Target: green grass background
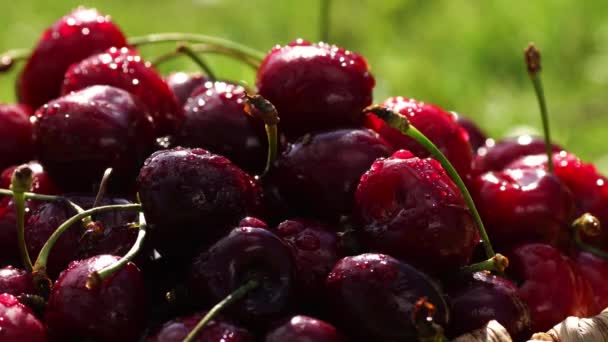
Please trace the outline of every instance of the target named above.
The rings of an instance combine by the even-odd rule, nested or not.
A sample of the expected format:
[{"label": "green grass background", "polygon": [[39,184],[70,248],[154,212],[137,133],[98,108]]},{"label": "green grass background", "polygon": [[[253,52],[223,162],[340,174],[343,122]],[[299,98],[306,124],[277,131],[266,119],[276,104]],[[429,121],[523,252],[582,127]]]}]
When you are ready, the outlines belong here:
[{"label": "green grass background", "polygon": [[[537,104],[523,62],[522,51],[529,41],[533,41],[542,49],[544,66],[543,75],[555,140],[586,160],[597,162],[601,170],[608,171],[608,139],[604,136],[608,125],[608,0],[590,1],[560,0],[543,1],[513,0],[508,1],[430,0],[332,0],[330,41],[363,54],[367,58],[377,81],[376,102],[394,94],[417,98],[472,117],[491,135],[496,137],[541,127]],[[299,37],[317,41],[319,35],[319,0],[301,1],[252,0],[248,1],[226,0],[102,0],[92,1],[4,0],[0,17],[0,50],[33,46],[42,30],[74,7],[81,5],[94,7],[112,16],[128,36],[171,31],[195,32],[225,37],[264,51],[276,44],[284,44]],[[247,68],[226,59],[216,57],[209,60],[220,76],[253,82],[254,74]],[[16,71],[0,78],[0,101],[14,101],[13,85]],[[181,59],[163,66],[162,72],[180,69],[196,69],[188,60]],[[144,55],[150,58],[173,48],[172,44],[141,49]]]}]

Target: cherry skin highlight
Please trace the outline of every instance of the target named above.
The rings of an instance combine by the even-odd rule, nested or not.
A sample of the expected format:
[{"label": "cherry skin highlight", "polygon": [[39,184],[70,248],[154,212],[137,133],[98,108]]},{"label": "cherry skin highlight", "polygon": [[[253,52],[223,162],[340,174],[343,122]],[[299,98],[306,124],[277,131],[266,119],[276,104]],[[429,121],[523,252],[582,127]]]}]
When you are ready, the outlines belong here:
[{"label": "cherry skin highlight", "polygon": [[69,66],[91,55],[102,51],[113,46],[120,47],[127,46],[126,38],[118,27],[111,21],[109,16],[102,15],[97,10],[80,7],[60,19],[44,32],[27,62],[17,81],[17,95],[20,103],[24,103],[31,108],[35,109],[60,96],[62,83],[65,73]]},{"label": "cherry skin highlight", "polygon": [[260,95],[274,104],[278,111],[281,119],[280,129],[291,138],[315,131],[358,126],[362,121],[361,110],[372,103],[372,92],[375,82],[365,59],[360,55],[336,46],[323,43],[314,44],[298,40],[286,46],[277,46],[271,50],[258,69],[256,85]]},{"label": "cherry skin highlight", "polygon": [[213,153],[223,155],[241,168],[249,172],[256,173],[263,171],[266,162],[267,140],[263,122],[247,114],[244,110],[244,99],[245,89],[241,86],[224,82],[213,82],[209,81],[200,86],[191,94],[184,107],[185,117],[175,136],[175,144],[184,147],[194,147],[203,148]]},{"label": "cherry skin highlight", "polygon": [[[31,294],[35,293],[32,275],[24,270],[10,266],[0,268],[0,293],[7,293],[16,296],[23,294]],[[0,337],[2,336],[0,332]]]},{"label": "cherry skin highlight", "polygon": [[331,308],[335,318],[346,331],[354,332],[355,336],[385,341],[409,340],[417,338],[416,330],[412,318],[415,304],[420,298],[424,297],[435,306],[436,310],[433,318],[436,323],[445,326],[448,321],[448,309],[440,292],[430,280],[425,275],[409,265],[387,255],[370,253],[341,259],[328,276],[326,282],[326,289]]},{"label": "cherry skin highlight", "polygon": [[95,85],[107,85],[126,90],[137,98],[154,120],[155,131],[158,136],[174,133],[183,119],[183,112],[176,97],[157,71],[144,61],[135,50],[125,47],[119,48],[113,47],[101,53],[91,56],[73,65],[67,70],[61,91],[63,95]]},{"label": "cherry skin highlight", "polygon": [[[453,115],[436,106],[403,97],[392,97],[385,100],[381,105],[406,117],[410,123],[414,126],[434,143],[453,165],[463,179],[470,171],[473,155],[467,132],[457,123]],[[373,114],[367,114],[365,125],[377,132],[396,149],[403,149],[408,150],[420,158],[430,157],[430,153],[421,145],[409,137],[388,125]]]},{"label": "cherry skin highlight", "polygon": [[36,145],[40,160],[53,180],[66,192],[91,192],[107,168],[112,166],[113,170],[109,185],[111,190],[124,191],[130,187],[139,168],[152,149],[154,142],[154,137],[149,117],[139,102],[130,94],[123,90],[107,86],[94,86],[70,94],[50,102],[36,112],[35,123]]},{"label": "cherry skin highlight", "polygon": [[0,169],[3,169],[11,165],[26,162],[32,159],[34,155],[33,130],[30,120],[31,111],[26,105],[12,104],[4,104],[0,103],[0,135],[2,138],[0,141]]},{"label": "cherry skin highlight", "polygon": [[173,72],[164,78],[168,86],[176,97],[180,106],[184,106],[193,91],[206,83],[206,82],[211,81],[208,77],[199,73]]},{"label": "cherry skin highlight", "polygon": [[39,321],[31,310],[19,302],[17,298],[6,293],[0,294],[0,339],[3,341],[23,341],[42,342],[47,341],[47,331],[44,325]]},{"label": "cherry skin highlight", "polygon": [[382,252],[401,259],[431,273],[453,270],[467,264],[479,239],[477,231],[471,216],[460,192],[437,161],[429,158],[423,159],[416,157],[409,151],[402,150],[397,152],[390,158],[376,160],[369,171],[362,176],[355,195],[355,216],[357,220],[355,227],[363,245],[368,250]]},{"label": "cherry skin highlight", "polygon": [[155,152],[146,161],[137,178],[138,190],[145,215],[150,227],[150,239],[153,245],[162,254],[186,257],[197,251],[204,244],[209,244],[225,234],[245,216],[254,215],[261,209],[261,190],[254,179],[223,156],[213,154],[203,149],[178,148]]},{"label": "cherry skin highlight", "polygon": [[[224,317],[217,317],[208,322],[206,326],[198,333],[194,341],[199,342],[215,342],[219,341],[226,342],[255,342],[253,334],[246,329],[237,325]],[[182,342],[184,339],[204,316],[207,312],[204,312],[177,318],[165,323],[156,334],[147,338],[146,342]]]},{"label": "cherry skin highlight", "polygon": [[91,258],[71,263],[69,267],[63,271],[53,286],[48,302],[45,316],[45,320],[52,336],[57,339],[71,338],[76,339],[92,338],[102,340],[112,340],[129,341],[136,340],[142,331],[145,321],[146,306],[144,294],[144,286],[141,274],[136,265],[132,263],[128,263],[120,270],[93,289],[86,288],[86,283],[91,272],[98,271],[118,261],[120,257],[109,255],[99,255]]},{"label": "cherry skin highlight", "polygon": [[321,320],[306,316],[299,315],[291,317],[282,324],[267,333],[264,342],[282,342],[286,341],[295,342],[307,342],[311,341],[320,342],[346,342],[344,338],[337,330],[334,326]]}]

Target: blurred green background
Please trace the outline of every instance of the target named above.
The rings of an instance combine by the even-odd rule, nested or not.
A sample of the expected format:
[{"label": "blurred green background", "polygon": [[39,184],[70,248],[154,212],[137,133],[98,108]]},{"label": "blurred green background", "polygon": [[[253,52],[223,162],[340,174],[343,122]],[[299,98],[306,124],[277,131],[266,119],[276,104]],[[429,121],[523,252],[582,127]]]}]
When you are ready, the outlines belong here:
[{"label": "blurred green background", "polygon": [[[401,95],[433,103],[471,117],[492,136],[497,137],[541,127],[537,104],[523,62],[523,48],[533,40],[543,52],[545,90],[549,106],[554,139],[584,159],[596,162],[602,170],[608,171],[608,153],[605,136],[608,120],[608,0],[590,1],[561,0],[543,1],[513,0],[509,1],[423,0],[332,0],[330,41],[363,54],[370,64],[377,81],[375,101],[380,102],[387,96]],[[264,51],[276,44],[284,44],[299,37],[311,40],[319,40],[319,1],[229,0],[119,0],[75,1],[26,0],[9,2],[5,0],[0,17],[0,50],[33,46],[44,28],[78,5],[94,7],[111,16],[129,36],[172,31],[195,32],[225,37]],[[253,82],[254,74],[246,67],[220,57],[208,58],[219,76]],[[0,80],[0,101],[14,101],[13,83],[16,71]],[[197,69],[184,58],[162,66],[162,72],[180,69]],[[173,49],[173,44],[140,49],[146,57],[152,57]]]}]

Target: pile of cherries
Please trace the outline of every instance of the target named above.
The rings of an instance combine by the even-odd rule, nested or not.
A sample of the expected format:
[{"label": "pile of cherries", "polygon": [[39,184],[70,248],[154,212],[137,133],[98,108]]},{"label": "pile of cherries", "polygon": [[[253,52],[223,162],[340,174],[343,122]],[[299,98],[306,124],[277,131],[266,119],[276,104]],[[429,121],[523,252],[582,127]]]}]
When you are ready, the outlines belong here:
[{"label": "pile of cherries", "polygon": [[[333,45],[300,40],[274,48],[266,55],[223,39],[193,34],[160,34],[128,39],[109,18],[92,9],[78,8],[47,29],[31,53],[8,52],[0,61],[0,69],[8,69],[26,59],[17,84],[18,104],[0,104],[0,193],[0,341],[8,341],[378,341],[434,341],[455,338],[497,319],[518,342],[571,316],[589,317],[608,307],[608,233],[600,227],[608,224],[608,180],[571,153],[538,137],[523,136],[496,141],[487,138],[471,121],[436,106],[403,97],[392,97],[372,107],[374,79],[363,56]],[[183,42],[178,49],[208,70],[201,56],[205,51],[218,52],[258,68],[255,91],[235,82],[216,79],[210,69],[204,74],[175,73],[163,78],[137,51],[143,44]],[[539,55],[528,49],[528,68],[535,85],[539,85]]]}]

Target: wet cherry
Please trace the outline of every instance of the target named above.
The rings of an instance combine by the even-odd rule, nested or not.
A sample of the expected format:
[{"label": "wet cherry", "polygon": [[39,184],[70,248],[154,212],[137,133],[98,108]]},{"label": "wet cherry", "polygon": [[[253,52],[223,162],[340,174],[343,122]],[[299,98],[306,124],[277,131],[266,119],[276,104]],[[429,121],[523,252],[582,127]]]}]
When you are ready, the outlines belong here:
[{"label": "wet cherry", "polygon": [[198,73],[174,72],[165,77],[165,81],[176,97],[180,106],[184,105],[194,90],[199,87],[205,84],[206,82],[211,81],[208,77]]},{"label": "wet cherry", "polygon": [[455,116],[457,122],[468,134],[469,138],[469,142],[473,150],[474,155],[477,150],[481,147],[485,146],[488,139],[486,133],[472,120],[468,118],[454,112],[450,113]]},{"label": "wet cherry", "polygon": [[47,341],[47,331],[44,325],[39,321],[31,310],[19,302],[17,298],[6,293],[0,294],[0,339],[3,341],[23,341],[42,342]]},{"label": "wet cherry", "polygon": [[589,312],[589,316],[593,316],[598,314],[608,306],[608,283],[605,281],[608,274],[608,261],[598,256],[596,256],[588,252],[579,251],[574,254],[573,259],[584,278],[588,281],[592,288],[594,297],[592,302],[595,304]]},{"label": "wet cherry", "polygon": [[291,317],[282,324],[268,332],[265,338],[264,342],[283,342],[287,341],[294,342],[309,342],[313,341],[320,342],[342,342],[346,341],[336,328],[330,324],[321,320],[306,316],[298,315]]},{"label": "wet cherry", "polygon": [[[54,195],[62,192],[54,182],[41,164],[36,161],[30,161],[25,164],[32,170],[32,185],[29,191],[39,194]],[[8,189],[10,187],[12,176],[15,170],[20,165],[16,165],[5,168],[0,175],[0,188]]]},{"label": "wet cherry", "polygon": [[0,135],[2,138],[0,141],[0,169],[3,169],[11,165],[26,162],[32,159],[34,155],[33,140],[33,132],[32,125],[30,121],[31,110],[25,105],[13,104],[4,104],[0,103]]},{"label": "wet cherry", "polygon": [[[221,317],[216,317],[205,326],[197,335],[194,341],[199,342],[215,342],[219,341],[226,342],[251,342],[255,341],[254,335],[246,329],[237,325],[229,320]],[[182,342],[207,312],[203,312],[184,317],[177,318],[165,323],[158,332],[146,339],[147,342]]]},{"label": "wet cherry", "polygon": [[[16,296],[23,294],[32,294],[36,292],[33,285],[33,279],[31,273],[25,271],[25,270],[17,268],[11,266],[7,266],[0,269],[0,293],[7,293]],[[0,337],[2,336],[0,332]]]}]

